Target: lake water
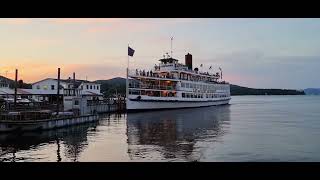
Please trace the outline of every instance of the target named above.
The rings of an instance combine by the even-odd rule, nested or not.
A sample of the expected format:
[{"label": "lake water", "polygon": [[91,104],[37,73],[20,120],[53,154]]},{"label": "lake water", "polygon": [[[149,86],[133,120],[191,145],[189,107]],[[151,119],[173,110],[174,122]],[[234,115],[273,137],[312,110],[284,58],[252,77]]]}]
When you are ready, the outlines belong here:
[{"label": "lake water", "polygon": [[120,114],[105,115],[99,122],[60,129],[41,132],[31,132],[20,134],[0,134],[0,161],[122,161],[247,161],[320,161],[320,103],[320,96],[233,96],[230,105],[199,108]]}]

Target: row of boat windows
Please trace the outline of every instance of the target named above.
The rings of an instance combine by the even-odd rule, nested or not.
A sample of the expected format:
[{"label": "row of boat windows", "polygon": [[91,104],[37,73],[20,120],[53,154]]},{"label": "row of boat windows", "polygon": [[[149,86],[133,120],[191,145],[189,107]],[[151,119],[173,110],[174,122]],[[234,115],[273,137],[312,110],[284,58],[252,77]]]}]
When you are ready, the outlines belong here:
[{"label": "row of boat windows", "polygon": [[206,91],[207,90],[221,90],[226,89],[222,86],[212,85],[199,84],[191,83],[181,83],[181,87],[184,88],[194,88]]},{"label": "row of boat windows", "polygon": [[136,95],[145,95],[155,97],[176,97],[176,92],[164,91],[154,91],[140,90],[136,90],[130,89],[129,92],[129,94]]},{"label": "row of boat windows", "polygon": [[227,97],[227,95],[225,94],[207,94],[204,96],[203,94],[191,93],[182,93],[182,98],[202,98],[206,97],[207,98],[216,98]]},{"label": "row of boat windows", "polygon": [[[173,92],[163,91],[152,91],[138,90],[134,90],[130,89],[129,92],[129,94],[136,95],[145,95],[155,97],[176,97],[177,94]],[[214,98],[229,97],[225,94],[212,94],[194,93],[182,93],[182,98]]]}]

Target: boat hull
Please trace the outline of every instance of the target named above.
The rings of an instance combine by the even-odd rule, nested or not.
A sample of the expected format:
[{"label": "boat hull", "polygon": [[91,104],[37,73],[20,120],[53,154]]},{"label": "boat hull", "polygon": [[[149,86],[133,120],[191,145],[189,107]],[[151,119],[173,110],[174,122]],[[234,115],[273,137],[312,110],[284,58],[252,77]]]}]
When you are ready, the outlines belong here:
[{"label": "boat hull", "polygon": [[188,108],[203,107],[212,106],[229,104],[230,98],[226,98],[228,99],[223,99],[211,101],[194,101],[190,102],[186,101],[144,101],[130,100],[130,98],[127,102],[127,109],[128,111],[141,110],[150,110],[165,109],[169,109]]}]

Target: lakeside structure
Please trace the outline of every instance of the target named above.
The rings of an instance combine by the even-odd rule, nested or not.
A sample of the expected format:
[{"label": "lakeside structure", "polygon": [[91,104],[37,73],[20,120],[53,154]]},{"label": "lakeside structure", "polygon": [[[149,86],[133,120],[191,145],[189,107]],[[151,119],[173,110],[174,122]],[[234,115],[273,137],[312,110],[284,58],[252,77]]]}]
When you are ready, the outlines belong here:
[{"label": "lakeside structure", "polygon": [[9,84],[7,83],[5,79],[1,78],[0,79],[0,89],[8,89],[9,88]]},{"label": "lakeside structure", "polygon": [[[42,80],[32,83],[32,89],[17,88],[17,101],[20,102],[30,103],[33,102],[43,102],[54,103],[58,101],[57,97],[58,85],[58,80],[53,78],[47,78]],[[64,79],[60,79],[59,86],[60,86],[59,90],[59,94],[60,98],[71,95],[80,97],[85,99],[91,101],[103,100],[103,95],[100,91],[100,84],[84,80],[75,79],[75,73],[74,78]],[[0,83],[0,95],[4,100],[9,102],[13,102],[14,100],[15,89],[9,88],[9,84],[2,80]],[[71,93],[76,92],[73,94]]]},{"label": "lakeside structure", "polygon": [[[85,80],[74,79],[73,81],[71,78],[64,80],[60,80],[60,85],[61,93],[62,95],[63,89],[75,89],[81,91],[81,95],[86,97],[89,100],[93,100],[98,99],[102,100],[102,94],[100,91],[100,84],[92,82]],[[32,90],[26,90],[33,94],[45,94],[49,95],[50,94],[54,95],[57,94],[57,88],[58,80],[53,78],[48,78],[32,83]],[[41,98],[41,96],[35,96],[34,98],[38,100],[44,100],[39,98]]]},{"label": "lakeside structure", "polygon": [[0,89],[0,132],[4,132],[18,130],[43,130],[56,128],[99,120],[99,113],[104,113],[118,111],[124,109],[124,102],[111,103],[103,98],[100,84],[83,80],[77,80],[74,72],[73,79],[61,80],[60,77],[60,67],[58,70],[58,79],[48,78],[32,84],[32,89],[25,89],[17,88],[17,69],[16,72],[15,88],[10,90],[8,83],[2,81]]}]

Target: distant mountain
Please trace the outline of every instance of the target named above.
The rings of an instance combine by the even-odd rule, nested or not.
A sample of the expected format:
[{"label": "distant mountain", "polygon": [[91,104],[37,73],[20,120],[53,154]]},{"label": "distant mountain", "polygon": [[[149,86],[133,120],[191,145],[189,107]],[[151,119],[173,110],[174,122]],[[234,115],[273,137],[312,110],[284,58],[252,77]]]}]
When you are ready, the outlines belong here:
[{"label": "distant mountain", "polygon": [[230,87],[231,95],[305,95],[304,91],[301,91],[289,89],[257,89],[245,87],[240,86],[231,84]]},{"label": "distant mountain", "polygon": [[112,84],[125,85],[126,81],[126,79],[124,78],[118,77],[116,77],[111,79],[105,80],[98,80],[94,81],[97,83],[101,83]]},{"label": "distant mountain", "polygon": [[308,89],[304,89],[305,94],[308,95],[320,95],[320,88],[306,88]]},{"label": "distant mountain", "polygon": [[107,80],[99,80],[93,81],[100,84],[101,84],[101,92],[107,97],[111,96],[111,95],[116,93],[120,94],[125,95],[126,91],[126,79],[124,78],[118,77]]},{"label": "distant mountain", "polygon": [[[231,95],[305,95],[304,91],[293,90],[287,89],[257,89],[245,87],[240,86],[231,84],[230,87]],[[116,93],[116,88],[117,90],[118,95],[119,93],[124,95],[126,91],[125,89],[126,87],[126,78],[117,77],[112,79],[106,80],[100,80],[94,81],[101,84],[101,90],[106,96],[110,96],[112,94]]]}]

